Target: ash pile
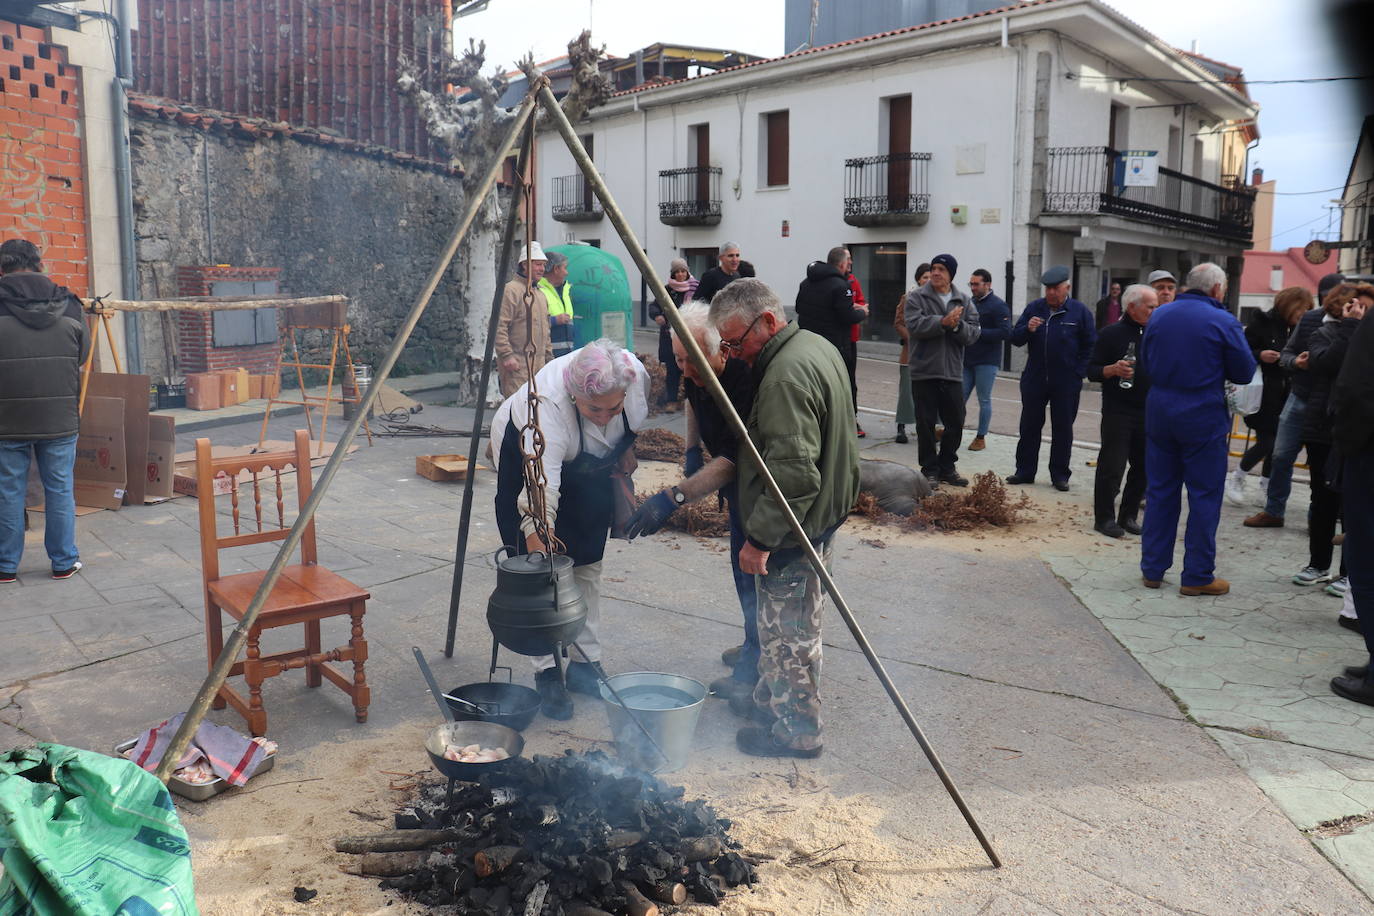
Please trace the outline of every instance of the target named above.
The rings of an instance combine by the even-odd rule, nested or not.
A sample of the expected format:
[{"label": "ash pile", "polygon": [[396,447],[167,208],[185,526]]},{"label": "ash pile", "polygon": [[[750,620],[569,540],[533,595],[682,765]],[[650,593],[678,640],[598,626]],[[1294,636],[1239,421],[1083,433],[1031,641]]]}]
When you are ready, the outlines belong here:
[{"label": "ash pile", "polygon": [[[596,916],[601,913],[651,916],[659,912],[657,903],[680,904],[691,898],[698,903],[718,905],[728,888],[756,882],[755,860],[744,856],[728,833],[731,824],[701,800],[684,801],[684,788],[668,786],[652,775],[625,767],[598,751],[576,754],[569,750],[563,755],[511,759],[475,784],[432,784],[422,787],[415,802],[396,814],[397,833],[384,836],[438,841],[409,854],[388,854],[406,870],[385,879],[382,885],[428,906],[459,914],[546,916]],[[362,873],[385,873],[386,855],[364,857]],[[382,859],[381,868],[368,871],[368,858]]]}]

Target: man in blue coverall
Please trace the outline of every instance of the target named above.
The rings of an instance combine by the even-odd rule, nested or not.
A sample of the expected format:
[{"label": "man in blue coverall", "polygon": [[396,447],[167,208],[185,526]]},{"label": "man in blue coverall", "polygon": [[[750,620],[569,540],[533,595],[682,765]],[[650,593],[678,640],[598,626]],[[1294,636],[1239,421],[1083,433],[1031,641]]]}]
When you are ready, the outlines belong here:
[{"label": "man in blue coverall", "polygon": [[1215,576],[1216,530],[1219,522],[1227,467],[1229,423],[1223,380],[1243,385],[1251,381],[1257,366],[1238,320],[1222,304],[1227,285],[1224,270],[1214,263],[1201,263],[1188,273],[1183,294],[1153,312],[1142,341],[1140,359],[1152,382],[1146,405],[1146,513],[1143,526],[1141,570],[1144,586],[1158,589],[1173,560],[1183,485],[1188,489],[1189,511],[1180,594],[1187,596],[1226,594],[1230,584]]},{"label": "man in blue coverall", "polygon": [[1049,463],[1051,482],[1057,490],[1068,491],[1071,473],[1069,465],[1075,421],[1083,382],[1095,341],[1094,319],[1090,310],[1081,302],[1070,297],[1070,272],[1066,266],[1053,266],[1041,275],[1045,296],[1028,304],[1011,332],[1009,341],[1016,346],[1027,345],[1027,362],[1020,379],[1022,406],[1015,472],[1006,479],[1009,484],[1032,484],[1037,471],[1046,406],[1050,412],[1052,435]]}]

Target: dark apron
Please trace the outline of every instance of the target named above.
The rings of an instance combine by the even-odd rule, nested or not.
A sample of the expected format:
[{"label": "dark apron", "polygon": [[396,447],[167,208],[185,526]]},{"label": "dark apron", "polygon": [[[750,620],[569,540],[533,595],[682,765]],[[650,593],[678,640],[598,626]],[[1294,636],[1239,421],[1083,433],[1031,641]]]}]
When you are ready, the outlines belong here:
[{"label": "dark apron", "polygon": [[[557,519],[553,529],[577,567],[599,562],[603,558],[605,545],[614,519],[614,503],[611,476],[625,452],[632,448],[637,434],[630,429],[625,414],[621,413],[624,432],[622,439],[605,457],[594,457],[586,450],[581,413],[576,412],[580,453],[573,459],[562,464]],[[523,462],[519,432],[509,419],[502,442],[497,491],[495,500],[498,529],[504,543],[516,554],[526,554],[525,539],[520,529],[519,495],[524,489]]]}]

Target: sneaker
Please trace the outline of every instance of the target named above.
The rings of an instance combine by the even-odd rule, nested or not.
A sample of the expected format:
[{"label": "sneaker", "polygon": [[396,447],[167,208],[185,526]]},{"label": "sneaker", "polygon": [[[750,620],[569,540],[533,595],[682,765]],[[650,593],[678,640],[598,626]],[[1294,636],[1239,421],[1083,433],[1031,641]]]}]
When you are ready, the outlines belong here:
[{"label": "sneaker", "polygon": [[1340,598],[1344,598],[1349,588],[1348,577],[1342,576],[1331,581],[1324,589],[1325,593]]},{"label": "sneaker", "polygon": [[1254,497],[1254,505],[1258,507],[1263,508],[1267,503],[1267,491],[1269,484],[1269,477],[1261,477],[1259,480],[1259,485],[1256,493]]},{"label": "sneaker", "polygon": [[1234,505],[1244,505],[1245,497],[1245,485],[1247,473],[1239,469],[1234,469],[1227,477],[1224,489],[1225,499]]},{"label": "sneaker", "polygon": [[1292,583],[1301,586],[1310,586],[1330,581],[1331,577],[1328,570],[1320,570],[1311,566],[1307,566],[1292,578]]},{"label": "sneaker", "polygon": [[985,437],[981,436],[976,436],[968,448],[969,451],[980,451],[986,449]]},{"label": "sneaker", "polygon": [[0,572],[0,583],[12,583],[17,582],[17,572]]},{"label": "sneaker", "polygon": [[860,424],[856,421],[856,434],[857,438],[866,438],[866,433]]},{"label": "sneaker", "polygon": [[52,571],[52,578],[56,580],[62,580],[70,578],[83,568],[84,564],[77,560],[70,568]]},{"label": "sneaker", "polygon": [[1284,527],[1284,518],[1272,515],[1265,511],[1261,511],[1245,519],[1243,523],[1244,527],[1261,528],[1279,528]]}]

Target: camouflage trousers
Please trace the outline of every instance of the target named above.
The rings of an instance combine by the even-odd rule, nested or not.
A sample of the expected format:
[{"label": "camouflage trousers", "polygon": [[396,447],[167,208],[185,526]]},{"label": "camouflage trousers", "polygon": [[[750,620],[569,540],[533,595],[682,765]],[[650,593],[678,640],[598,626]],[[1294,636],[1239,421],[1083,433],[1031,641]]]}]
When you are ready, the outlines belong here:
[{"label": "camouflage trousers", "polygon": [[[822,658],[821,613],[826,597],[818,575],[803,554],[785,565],[776,565],[770,557],[768,575],[755,577],[758,601],[757,617],[761,652],[758,681],[754,693],[755,704],[777,717],[771,731],[779,741],[793,748],[808,749],[822,746],[819,688]],[[818,549],[827,571],[831,565],[833,536]]]}]

